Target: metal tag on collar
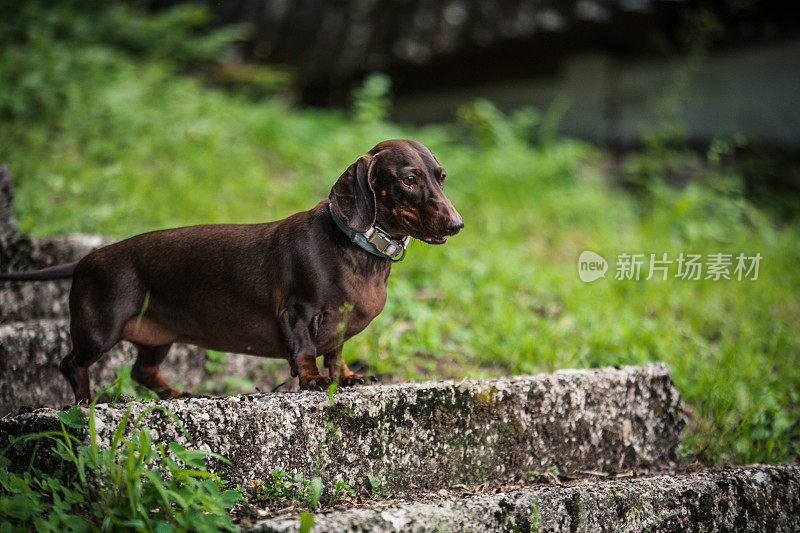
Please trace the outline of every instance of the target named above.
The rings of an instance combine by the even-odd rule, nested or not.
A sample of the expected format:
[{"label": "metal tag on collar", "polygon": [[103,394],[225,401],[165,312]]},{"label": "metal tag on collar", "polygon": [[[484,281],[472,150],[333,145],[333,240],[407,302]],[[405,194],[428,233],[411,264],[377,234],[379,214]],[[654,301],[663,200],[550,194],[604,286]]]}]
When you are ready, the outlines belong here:
[{"label": "metal tag on collar", "polygon": [[395,262],[399,262],[403,260],[406,254],[407,246],[410,241],[411,237],[410,236],[406,236],[398,240],[394,240],[392,245],[393,249],[390,254],[388,251],[386,252],[389,256],[390,261]]},{"label": "metal tag on collar", "polygon": [[398,241],[398,243],[402,252],[398,258],[390,257],[390,261],[395,262],[399,262],[403,260],[406,254],[406,248],[410,240],[411,236],[407,236],[402,239]]}]

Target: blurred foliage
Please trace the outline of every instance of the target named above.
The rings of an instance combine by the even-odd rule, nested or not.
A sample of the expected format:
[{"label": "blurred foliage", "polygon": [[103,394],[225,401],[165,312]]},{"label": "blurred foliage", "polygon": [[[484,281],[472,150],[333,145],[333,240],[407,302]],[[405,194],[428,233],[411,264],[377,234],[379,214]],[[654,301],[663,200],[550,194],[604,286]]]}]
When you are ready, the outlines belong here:
[{"label": "blurred foliage", "polygon": [[510,117],[506,117],[490,100],[480,99],[472,103],[460,107],[457,112],[458,121],[467,129],[477,143],[483,147],[490,147],[511,142],[527,144],[535,135],[534,128],[541,123],[540,115],[536,109],[528,107],[514,111]]},{"label": "blurred foliage", "polygon": [[207,62],[218,57],[233,41],[242,38],[246,32],[245,26],[233,26],[206,31],[200,31],[209,21],[207,10],[199,4],[180,4],[159,14],[143,15],[126,3],[85,2],[78,0],[51,2],[44,0],[30,0],[15,2],[6,0],[1,2],[0,38],[0,117],[21,119],[43,116],[84,97],[85,83],[102,84],[119,70],[119,63],[131,55],[171,62],[185,66]]},{"label": "blurred foliage", "polygon": [[[386,77],[370,77],[355,97],[353,116],[339,110],[293,109],[275,99],[254,100],[207,86],[183,73],[181,61],[109,38],[92,40],[54,29],[47,12],[19,24],[18,34],[37,36],[7,43],[0,59],[0,90],[5,127],[0,130],[0,159],[9,163],[17,187],[16,213],[22,230],[39,234],[86,232],[125,236],[160,228],[198,223],[276,220],[323,200],[342,170],[382,139],[415,138],[429,146],[448,171],[446,191],[464,218],[466,228],[442,247],[413,243],[404,262],[393,267],[386,308],[370,327],[345,345],[345,357],[379,373],[402,378],[481,377],[558,369],[666,361],[692,414],[684,449],[707,460],[748,462],[791,460],[800,452],[800,301],[800,242],[796,217],[782,224],[751,204],[746,195],[751,178],[765,168],[730,165],[730,155],[738,150],[738,139],[720,139],[705,155],[687,148],[676,121],[653,133],[643,150],[620,158],[587,143],[556,138],[552,133],[567,102],[558,102],[544,113],[526,109],[506,117],[485,101],[461,109],[456,124],[418,128],[386,122],[390,92]],[[764,257],[758,281],[616,281],[610,276],[587,285],[577,278],[577,256],[589,249],[611,260],[621,253],[759,253]],[[117,7],[96,8],[93,19],[112,18]],[[73,4],[65,4],[59,17],[81,19]],[[190,48],[196,36],[188,31],[184,45]]]},{"label": "blurred foliage", "polygon": [[391,104],[391,94],[390,96],[391,83],[390,79],[387,75],[380,73],[373,73],[365,78],[362,86],[353,90],[352,96],[354,115],[354,120],[365,123],[373,123],[383,121],[387,119],[389,115]]}]

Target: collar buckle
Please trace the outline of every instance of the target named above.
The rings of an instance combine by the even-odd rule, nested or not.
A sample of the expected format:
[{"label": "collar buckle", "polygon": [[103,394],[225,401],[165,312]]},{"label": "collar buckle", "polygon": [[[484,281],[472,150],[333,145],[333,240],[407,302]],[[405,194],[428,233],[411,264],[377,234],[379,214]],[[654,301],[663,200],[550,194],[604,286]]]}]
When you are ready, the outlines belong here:
[{"label": "collar buckle", "polygon": [[372,232],[372,235],[367,238],[367,241],[374,245],[377,250],[388,255],[393,255],[392,252],[397,250],[386,251],[394,244],[392,240],[386,237],[380,230]]}]

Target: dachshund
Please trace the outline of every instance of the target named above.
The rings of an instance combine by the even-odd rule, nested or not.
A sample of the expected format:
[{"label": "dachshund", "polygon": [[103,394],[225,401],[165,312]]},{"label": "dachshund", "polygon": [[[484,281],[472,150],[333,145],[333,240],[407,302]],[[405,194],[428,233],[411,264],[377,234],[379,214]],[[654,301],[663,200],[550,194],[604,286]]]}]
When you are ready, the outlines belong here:
[{"label": "dachshund", "polygon": [[[138,353],[130,376],[165,399],[192,396],[171,386],[158,370],[173,343],[187,343],[213,350],[287,359],[293,377],[297,376],[302,390],[324,390],[335,380],[344,387],[366,382],[365,377],[350,370],[341,358],[342,343],[363,330],[384,308],[391,265],[405,256],[407,242],[413,237],[430,244],[441,244],[464,228],[462,218],[442,190],[446,173],[427,146],[412,140],[383,141],[350,165],[334,184],[328,198],[311,209],[274,222],[236,225],[232,224],[199,225],[146,233],[97,249],[76,262],[35,271],[0,274],[0,280],[44,280],[72,277],[69,302],[72,351],[60,362],[60,369],[72,387],[78,404],[92,401],[88,368],[122,339],[135,344]],[[315,362],[320,355],[329,376],[322,376]]]}]

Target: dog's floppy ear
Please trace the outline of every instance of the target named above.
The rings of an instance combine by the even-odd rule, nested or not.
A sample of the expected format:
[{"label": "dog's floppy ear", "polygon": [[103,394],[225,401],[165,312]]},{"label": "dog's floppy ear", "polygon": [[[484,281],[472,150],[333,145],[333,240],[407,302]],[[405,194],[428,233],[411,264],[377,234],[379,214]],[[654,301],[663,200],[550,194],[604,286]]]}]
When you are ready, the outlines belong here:
[{"label": "dog's floppy ear", "polygon": [[347,227],[358,233],[364,233],[375,223],[376,213],[376,199],[373,185],[376,157],[370,154],[362,156],[343,173],[334,185],[329,196],[336,214],[341,218]]}]

